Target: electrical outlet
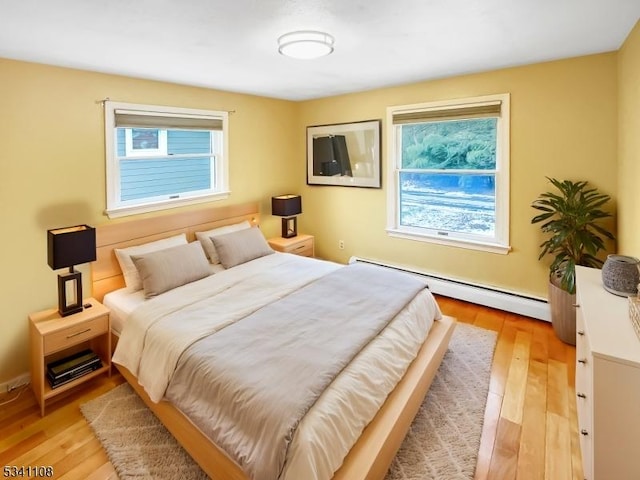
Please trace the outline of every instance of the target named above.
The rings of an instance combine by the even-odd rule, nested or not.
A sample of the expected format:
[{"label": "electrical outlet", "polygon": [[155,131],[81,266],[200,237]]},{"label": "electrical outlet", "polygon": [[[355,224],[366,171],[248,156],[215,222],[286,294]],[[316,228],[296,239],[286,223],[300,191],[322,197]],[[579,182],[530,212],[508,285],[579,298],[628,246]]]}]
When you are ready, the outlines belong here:
[{"label": "electrical outlet", "polygon": [[338,244],[338,248],[341,250],[343,250],[345,247],[344,240],[339,240]]}]

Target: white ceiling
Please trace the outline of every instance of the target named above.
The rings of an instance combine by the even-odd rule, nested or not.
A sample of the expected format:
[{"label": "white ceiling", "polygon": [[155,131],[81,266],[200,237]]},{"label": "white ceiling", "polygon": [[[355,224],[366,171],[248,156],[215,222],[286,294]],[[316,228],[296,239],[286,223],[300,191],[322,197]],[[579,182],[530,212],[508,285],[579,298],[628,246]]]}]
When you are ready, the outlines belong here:
[{"label": "white ceiling", "polygon": [[[640,17],[640,0],[106,0],[0,0],[0,57],[294,100],[308,99],[537,62],[617,50]],[[281,56],[277,50],[277,38],[284,33],[303,29],[326,31],[335,37],[335,52],[329,56],[314,60],[296,60]]]}]

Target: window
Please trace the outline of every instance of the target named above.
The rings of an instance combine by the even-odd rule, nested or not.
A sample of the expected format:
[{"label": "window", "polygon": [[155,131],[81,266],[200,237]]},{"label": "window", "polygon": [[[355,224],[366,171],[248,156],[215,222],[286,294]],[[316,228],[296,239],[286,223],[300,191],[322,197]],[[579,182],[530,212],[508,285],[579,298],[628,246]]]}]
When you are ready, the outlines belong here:
[{"label": "window", "polygon": [[388,184],[388,231],[389,235],[506,254],[509,250],[509,94],[452,101],[438,102],[388,108],[389,139]]},{"label": "window", "polygon": [[107,213],[111,217],[128,215],[228,197],[227,138],[228,112],[223,112],[119,103],[107,101],[105,106],[107,194]]},{"label": "window", "polygon": [[166,156],[168,152],[167,147],[167,130],[155,129],[129,128],[124,129],[125,137],[125,157],[144,156]]}]

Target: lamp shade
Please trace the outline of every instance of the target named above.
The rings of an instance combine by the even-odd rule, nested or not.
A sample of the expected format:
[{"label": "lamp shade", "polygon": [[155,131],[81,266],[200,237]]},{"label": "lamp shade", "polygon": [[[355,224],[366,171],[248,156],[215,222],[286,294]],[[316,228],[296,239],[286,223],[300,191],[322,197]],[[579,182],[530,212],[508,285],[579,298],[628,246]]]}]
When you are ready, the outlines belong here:
[{"label": "lamp shade", "polygon": [[96,237],[95,228],[87,225],[79,225],[75,226],[48,230],[48,264],[53,269],[66,268],[96,260]]},{"label": "lamp shade", "polygon": [[287,217],[294,216],[302,213],[301,198],[299,195],[282,195],[272,197],[272,215]]}]

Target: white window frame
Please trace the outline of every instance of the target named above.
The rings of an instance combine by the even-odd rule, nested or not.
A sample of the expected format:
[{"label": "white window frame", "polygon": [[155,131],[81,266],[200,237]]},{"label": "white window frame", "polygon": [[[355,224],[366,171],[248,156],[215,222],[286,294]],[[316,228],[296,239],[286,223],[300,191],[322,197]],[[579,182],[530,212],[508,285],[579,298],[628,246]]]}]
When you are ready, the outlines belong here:
[{"label": "white window frame", "polygon": [[[106,188],[106,212],[109,218],[114,218],[218,200],[229,198],[228,151],[228,112],[193,109],[165,106],[158,106],[106,101],[104,105],[105,115]],[[211,178],[216,180],[216,185],[211,190],[191,192],[177,196],[165,196],[161,198],[123,201],[120,200],[120,161],[117,154],[115,116],[116,110],[124,110],[151,116],[167,116],[197,118],[215,118],[222,121],[222,142],[213,142],[211,157],[216,159],[212,166]],[[135,156],[143,158],[158,154],[162,155],[161,151],[150,153],[136,151]],[[166,152],[166,130],[164,130],[164,156]],[[125,151],[127,133],[125,129]],[[129,142],[131,136],[129,130]]]},{"label": "white window frame", "polygon": [[[509,244],[510,198],[510,94],[496,94],[469,98],[387,107],[387,114],[387,232],[389,236],[494,253],[506,254],[512,249]],[[501,101],[500,114],[497,125],[496,160],[496,219],[494,240],[483,241],[462,233],[448,232],[444,235],[416,227],[404,226],[400,224],[400,199],[399,184],[401,161],[401,146],[397,139],[400,125],[393,125],[394,115],[424,111],[443,111],[443,117],[448,109],[462,108],[482,105]]]}]

